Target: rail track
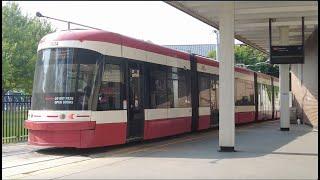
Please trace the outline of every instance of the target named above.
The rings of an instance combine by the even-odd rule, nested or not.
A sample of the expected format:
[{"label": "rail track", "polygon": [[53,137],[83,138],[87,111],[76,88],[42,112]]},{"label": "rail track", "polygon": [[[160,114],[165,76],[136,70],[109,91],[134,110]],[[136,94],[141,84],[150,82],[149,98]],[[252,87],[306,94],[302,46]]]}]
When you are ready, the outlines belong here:
[{"label": "rail track", "polygon": [[172,144],[176,144],[182,142],[191,141],[209,136],[207,135],[217,131],[206,131],[204,132],[192,133],[180,135],[174,137],[164,138],[144,142],[132,143],[121,145],[114,146],[110,147],[102,147],[90,149],[61,148],[42,148],[32,149],[18,150],[10,154],[3,154],[3,164],[2,171],[6,179],[14,178],[18,175],[25,175],[27,176],[32,173],[57,167],[79,163],[92,160],[96,158],[103,157],[119,157],[124,156],[135,153],[157,150]]}]

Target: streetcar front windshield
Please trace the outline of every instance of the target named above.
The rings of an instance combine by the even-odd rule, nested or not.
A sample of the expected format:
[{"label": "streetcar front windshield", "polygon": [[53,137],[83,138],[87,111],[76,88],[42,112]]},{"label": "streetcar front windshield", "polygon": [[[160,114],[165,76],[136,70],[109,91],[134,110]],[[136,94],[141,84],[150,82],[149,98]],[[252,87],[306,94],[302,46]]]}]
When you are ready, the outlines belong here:
[{"label": "streetcar front windshield", "polygon": [[31,110],[91,110],[92,106],[93,92],[94,92],[99,64],[101,61],[102,55],[94,51],[76,48],[51,48],[49,49],[45,49],[38,52],[38,59],[36,65],[34,79],[32,98],[32,103]]}]

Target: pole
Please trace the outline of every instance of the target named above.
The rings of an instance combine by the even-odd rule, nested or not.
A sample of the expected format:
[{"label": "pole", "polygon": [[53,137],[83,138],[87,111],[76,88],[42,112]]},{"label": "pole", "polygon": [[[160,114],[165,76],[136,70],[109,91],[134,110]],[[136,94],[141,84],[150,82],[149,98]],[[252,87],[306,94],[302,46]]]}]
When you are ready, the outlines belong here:
[{"label": "pole", "polygon": [[218,31],[216,30],[214,30],[214,31],[216,35],[216,48],[215,46],[216,54],[216,58],[215,56],[216,60],[218,60],[219,62],[218,53],[219,39]]},{"label": "pole", "polygon": [[220,33],[221,41],[221,45],[219,49],[219,56],[220,60],[219,69],[219,99],[224,101],[219,101],[219,141],[220,151],[233,152],[235,143],[235,112],[234,89],[234,2],[228,1],[230,2],[222,2],[224,3],[219,16]]},{"label": "pole", "polygon": [[[290,125],[290,119],[289,100],[289,64],[280,64],[279,67],[280,87],[280,130],[283,131],[289,131]],[[280,36],[280,45],[283,46],[289,45],[289,26],[281,26],[280,28],[279,26]]]},{"label": "pole", "polygon": [[37,16],[40,17],[45,17],[46,18],[55,20],[68,23],[68,30],[70,30],[70,24],[73,24],[89,28],[99,30],[103,30],[101,29],[100,29],[93,27],[85,25],[84,25],[77,23],[69,21],[59,19],[46,16],[43,15],[38,12],[37,11]]}]

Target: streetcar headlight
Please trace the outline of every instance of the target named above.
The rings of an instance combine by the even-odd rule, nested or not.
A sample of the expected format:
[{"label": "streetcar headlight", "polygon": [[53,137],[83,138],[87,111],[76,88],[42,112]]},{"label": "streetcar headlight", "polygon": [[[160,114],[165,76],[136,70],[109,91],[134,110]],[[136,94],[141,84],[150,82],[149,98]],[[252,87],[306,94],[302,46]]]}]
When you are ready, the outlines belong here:
[{"label": "streetcar headlight", "polygon": [[68,114],[67,118],[70,119],[74,119],[78,116],[75,114]]}]

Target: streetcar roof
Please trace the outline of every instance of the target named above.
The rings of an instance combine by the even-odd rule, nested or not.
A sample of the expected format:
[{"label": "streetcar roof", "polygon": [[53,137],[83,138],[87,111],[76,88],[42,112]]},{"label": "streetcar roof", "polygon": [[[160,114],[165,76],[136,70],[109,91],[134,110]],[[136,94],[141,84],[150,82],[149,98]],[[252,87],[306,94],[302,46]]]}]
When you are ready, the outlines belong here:
[{"label": "streetcar roof", "polygon": [[[105,42],[138,49],[152,52],[167,56],[169,56],[189,61],[190,59],[190,55],[189,53],[173,49],[142,40],[137,39],[116,33],[102,30],[97,30],[91,29],[89,30],[77,29],[75,30],[59,31],[49,34],[45,36],[40,40],[39,44],[46,42],[71,41],[81,41],[79,42],[88,41],[92,41]],[[217,67],[219,66],[219,61],[211,58],[205,57],[200,55],[196,55],[197,59],[199,63]],[[242,73],[252,75],[255,71],[248,69],[240,67],[235,67],[235,71]],[[262,76],[262,73],[256,72]]]}]

